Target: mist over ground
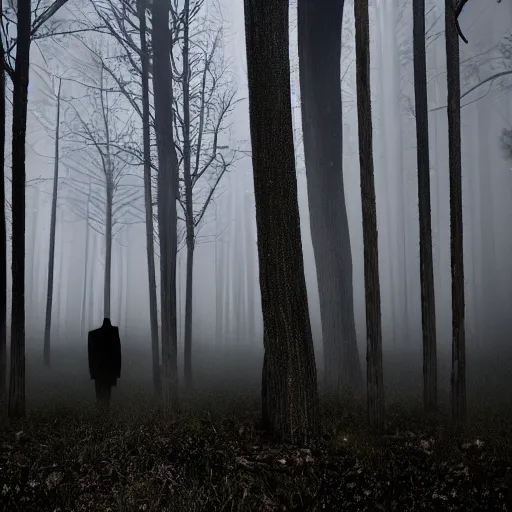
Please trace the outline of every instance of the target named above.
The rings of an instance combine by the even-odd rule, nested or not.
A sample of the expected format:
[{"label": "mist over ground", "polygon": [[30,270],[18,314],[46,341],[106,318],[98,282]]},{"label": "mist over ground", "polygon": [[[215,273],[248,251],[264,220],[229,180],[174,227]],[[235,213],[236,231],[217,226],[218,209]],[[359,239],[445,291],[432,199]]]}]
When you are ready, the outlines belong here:
[{"label": "mist over ground", "polygon": [[[14,418],[5,399],[0,416],[0,509],[16,511],[263,510],[507,510],[512,486],[512,230],[512,0],[466,1],[457,21],[467,43],[460,39],[462,200],[466,401],[453,391],[462,364],[453,348],[452,317],[451,206],[447,74],[444,0],[425,0],[425,23],[433,267],[438,396],[435,411],[425,411],[419,212],[418,173],[413,35],[414,3],[410,0],[369,1],[371,114],[377,233],[384,395],[375,401],[375,340],[367,332],[362,193],[359,145],[358,101],[363,95],[357,84],[354,0],[344,1],[341,38],[341,133],[335,183],[340,201],[328,204],[329,181],[308,182],[323,166],[306,166],[307,123],[302,118],[306,102],[299,72],[299,37],[298,4],[314,6],[304,0],[258,0],[269,8],[289,8],[290,97],[297,192],[301,244],[315,362],[311,364],[307,315],[292,341],[280,332],[267,341],[288,380],[268,392],[269,370],[264,368],[262,293],[272,251],[258,253],[255,188],[261,229],[263,200],[257,186],[263,182],[282,189],[282,168],[261,180],[254,134],[258,112],[249,114],[250,78],[244,9],[259,2],[223,0],[152,0],[175,16],[164,32],[181,34],[172,41],[169,117],[169,146],[176,150],[177,200],[161,192],[167,170],[160,134],[155,77],[162,68],[150,61],[148,81],[149,114],[143,123],[141,18],[147,23],[148,60],[156,58],[152,4],[139,14],[136,3],[121,0],[68,0],[31,44],[26,148],[24,386],[26,413]],[[100,327],[106,316],[120,329],[122,373],[113,390],[110,411],[99,408],[88,364],[88,332]],[[7,362],[11,360],[13,238],[12,175],[12,79],[7,86],[5,175],[7,234]],[[173,261],[159,243],[171,232],[161,211],[175,201],[177,210],[176,310],[177,337],[169,336],[167,283],[160,261]],[[334,250],[323,255],[333,266],[321,266],[322,249],[319,216],[325,202],[331,209],[331,229],[346,212],[348,231]],[[165,380],[163,389],[172,393],[169,374],[156,370],[177,338],[178,398],[175,410],[155,390],[155,374]],[[15,65],[16,8],[8,1],[2,15],[6,65]],[[363,378],[356,393],[345,393],[340,367],[357,375],[357,361]],[[272,304],[274,316],[285,318],[290,306],[305,305],[289,291],[300,279],[288,281],[289,302]],[[336,127],[312,116],[321,144]],[[467,422],[458,426],[454,420],[454,403],[467,402]],[[376,430],[372,425],[371,396],[384,413]],[[329,363],[337,368],[336,392],[329,388]],[[311,91],[323,84],[324,76],[309,76]],[[270,422],[266,414],[278,410],[288,420]],[[267,224],[277,237],[293,227]],[[29,3],[34,18],[49,2]],[[191,341],[191,374],[187,376],[186,342]],[[341,267],[347,279],[331,294]],[[17,356],[6,372],[20,373]],[[342,347],[328,356],[330,338]],[[296,362],[301,378],[292,379],[290,370]],[[353,318],[355,336],[344,331]],[[277,209],[265,218],[282,219]],[[289,428],[289,438],[273,435]],[[20,382],[6,379],[13,391]],[[316,428],[304,427],[315,416]],[[155,247],[148,259],[148,239]],[[293,436],[303,428],[302,441]]]}]

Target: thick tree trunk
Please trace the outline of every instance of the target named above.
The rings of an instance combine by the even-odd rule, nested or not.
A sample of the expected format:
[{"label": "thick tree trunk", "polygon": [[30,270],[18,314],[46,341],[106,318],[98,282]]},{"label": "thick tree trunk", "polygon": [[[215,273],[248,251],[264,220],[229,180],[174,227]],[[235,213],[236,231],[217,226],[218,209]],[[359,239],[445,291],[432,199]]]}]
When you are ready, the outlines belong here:
[{"label": "thick tree trunk", "polygon": [[449,156],[450,202],[451,267],[452,283],[452,361],[451,384],[451,404],[452,420],[456,428],[460,428],[466,421],[465,343],[464,302],[463,222],[462,211],[462,174],[461,151],[460,108],[460,65],[459,44],[453,0],[445,0],[445,28],[448,98],[447,104],[448,124]]},{"label": "thick tree trunk", "polygon": [[378,240],[374,176],[372,130],[370,76],[369,25],[368,0],[359,0],[354,3],[356,54],[356,75],[359,145],[363,231],[365,293],[366,307],[367,365],[367,389],[368,419],[371,428],[379,432],[384,428],[384,403],[381,314],[378,251]]},{"label": "thick tree trunk", "polygon": [[260,281],[264,322],[264,372],[262,380],[263,417],[266,428],[276,436],[289,441],[308,442],[319,434],[319,404],[314,350],[309,316],[302,250],[294,157],[290,88],[288,0],[244,0],[247,52],[250,120],[258,241]]},{"label": "thick tree trunk", "polygon": [[420,254],[421,305],[422,317],[423,353],[424,405],[426,412],[434,412],[437,407],[437,368],[435,298],[432,249],[430,177],[427,82],[425,27],[425,0],[414,0],[413,7],[413,37],[415,101],[417,150]]},{"label": "thick tree trunk", "polygon": [[12,303],[11,326],[11,354],[9,397],[9,416],[13,418],[24,417],[26,412],[25,389],[25,184],[26,180],[25,157],[30,48],[31,12],[31,0],[17,0],[17,36],[16,61],[14,73],[13,94],[12,153]]},{"label": "thick tree trunk", "polygon": [[[6,327],[7,305],[7,241],[5,207],[5,127],[6,113],[5,108],[6,104],[5,99],[5,76],[3,58],[0,63],[0,110],[1,114],[0,141],[0,160],[1,164],[0,187],[0,242],[1,246],[0,251],[0,404],[4,404],[6,400],[7,388],[7,344]],[[3,43],[0,41],[0,55],[4,55]]]},{"label": "thick tree trunk", "polygon": [[111,279],[112,257],[112,228],[113,186],[113,170],[112,172],[110,157],[107,157],[106,188],[105,237],[105,263],[104,286],[104,318],[110,318],[111,312]]},{"label": "thick tree trunk", "polygon": [[170,412],[178,409],[177,339],[176,274],[177,250],[177,220],[176,201],[178,197],[178,163],[174,141],[172,120],[173,115],[172,71],[169,52],[172,45],[169,27],[169,6],[167,0],[153,0],[152,7],[153,84],[155,108],[155,128],[159,163],[158,184],[158,208],[160,252],[161,298],[162,330],[162,396],[164,410]]},{"label": "thick tree trunk", "polygon": [[324,352],[325,382],[327,390],[337,393],[344,391],[354,392],[362,389],[363,381],[358,351],[354,317],[352,256],[343,180],[342,137],[343,133],[340,73],[342,19],[344,1],[313,2],[309,0],[298,0],[298,34],[303,133],[307,178],[311,233],[315,257],[320,304]]},{"label": "thick tree trunk", "polygon": [[51,327],[52,316],[54,269],[55,245],[56,218],[58,194],[59,167],[60,117],[60,98],[62,81],[60,79],[57,97],[57,112],[55,132],[54,170],[50,231],[48,272],[47,295],[45,324],[44,341],[44,361],[45,365],[50,365],[50,349]]},{"label": "thick tree trunk", "polygon": [[146,235],[146,242],[148,269],[149,298],[151,338],[153,385],[155,396],[159,397],[161,389],[160,375],[157,303],[157,294],[155,270],[153,213],[151,182],[150,116],[149,87],[149,56],[146,38],[146,0],[139,0],[137,4],[138,10],[140,38],[141,42],[142,96],[143,145],[144,149],[144,179]]}]

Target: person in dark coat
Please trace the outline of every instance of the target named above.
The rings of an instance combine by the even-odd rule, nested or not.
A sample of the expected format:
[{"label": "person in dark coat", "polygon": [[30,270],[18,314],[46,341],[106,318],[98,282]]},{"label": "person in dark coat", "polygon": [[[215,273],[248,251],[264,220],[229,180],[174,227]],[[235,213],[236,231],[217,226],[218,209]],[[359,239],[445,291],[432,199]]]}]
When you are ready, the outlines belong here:
[{"label": "person in dark coat", "polygon": [[121,347],[118,327],[112,325],[109,318],[105,318],[101,327],[88,333],[88,353],[90,377],[95,381],[96,396],[98,405],[104,406],[108,408],[111,396],[111,388],[117,384],[117,380],[121,374]]}]

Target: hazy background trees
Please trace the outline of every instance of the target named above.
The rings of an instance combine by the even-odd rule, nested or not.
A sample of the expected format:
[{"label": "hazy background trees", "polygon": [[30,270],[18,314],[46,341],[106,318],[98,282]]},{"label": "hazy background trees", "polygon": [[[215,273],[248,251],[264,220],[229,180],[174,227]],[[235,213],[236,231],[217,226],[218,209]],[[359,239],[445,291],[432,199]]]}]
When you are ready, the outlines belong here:
[{"label": "hazy background trees", "polygon": [[[28,181],[38,179],[37,188],[27,187],[26,238],[27,347],[41,347],[47,280],[52,175],[54,168],[54,141],[35,118],[44,88],[35,70],[45,67],[56,78],[62,77],[66,100],[60,168],[58,211],[55,242],[55,310],[60,309],[54,346],[82,346],[81,332],[98,322],[103,313],[106,265],[104,189],[99,185],[89,190],[89,175],[101,170],[100,153],[85,144],[76,115],[75,109],[105,147],[101,124],[98,75],[79,62],[92,63],[100,41],[108,41],[109,54],[99,68],[109,82],[102,95],[119,102],[119,119],[109,122],[109,130],[126,130],[126,137],[116,142],[116,164],[124,176],[128,205],[118,212],[119,235],[112,238],[110,306],[114,322],[126,326],[130,342],[150,351],[148,259],[144,191],[144,161],[151,173],[155,252],[156,314],[162,314],[161,284],[162,242],[159,233],[158,183],[162,186],[157,142],[154,80],[162,68],[148,65],[149,159],[145,158],[143,149],[141,40],[137,4],[120,1],[78,2],[63,6],[53,24],[41,26],[41,37],[32,45],[26,164]],[[180,358],[186,339],[195,378],[207,364],[200,359],[204,345],[217,346],[220,354],[250,353],[256,369],[261,362],[263,329],[256,252],[256,232],[249,129],[243,6],[208,0],[189,4],[189,72],[183,72],[186,3],[174,1],[169,15],[173,33],[172,87],[164,92],[173,94],[168,129],[175,143],[164,149],[175,152],[177,245],[181,249],[176,258],[176,333],[163,329]],[[510,232],[510,162],[503,148],[503,130],[510,130],[510,8],[494,1],[482,11],[472,1],[467,4],[458,21],[469,43],[461,45],[462,204],[468,365],[477,358],[478,351],[507,345],[512,282],[508,268],[512,247]],[[412,4],[389,0],[369,6],[372,108],[375,187],[381,285],[383,364],[398,358],[411,358],[410,372],[420,375],[416,380],[421,388],[421,305],[417,157],[415,126]],[[452,331],[449,184],[444,1],[426,1],[426,58],[431,181],[433,266],[439,357],[440,389],[447,386]],[[347,1],[343,14],[340,78],[343,139],[338,178],[342,175],[353,271],[353,314],[359,354],[366,353],[362,212],[358,155],[353,2]],[[320,375],[325,361],[317,270],[311,237],[313,226],[304,157],[298,58],[296,4],[290,10],[291,104],[303,252],[311,323]],[[193,127],[201,108],[201,76],[213,47],[220,49],[208,79],[217,85],[222,69],[228,73],[204,112],[212,124],[204,128],[203,153],[197,150],[199,128]],[[190,153],[190,177],[194,175],[195,155],[206,159],[214,153],[214,164],[194,188],[191,216],[184,170]],[[235,91],[217,150],[213,153],[214,127],[225,100]],[[151,8],[145,10],[148,61],[155,59]],[[194,279],[187,280],[187,242],[194,252]],[[183,84],[189,82],[190,123],[185,122]],[[12,83],[8,77],[6,119],[12,120]],[[11,150],[6,150],[6,193],[11,193],[10,170]],[[4,33],[16,34],[8,9],[3,16]],[[9,51],[6,63],[14,66],[16,47],[3,36]],[[7,304],[12,304],[10,271],[7,276]],[[222,172],[222,178],[205,208],[211,189]],[[55,103],[47,108],[48,119],[55,119]],[[14,141],[7,130],[6,148]]]}]

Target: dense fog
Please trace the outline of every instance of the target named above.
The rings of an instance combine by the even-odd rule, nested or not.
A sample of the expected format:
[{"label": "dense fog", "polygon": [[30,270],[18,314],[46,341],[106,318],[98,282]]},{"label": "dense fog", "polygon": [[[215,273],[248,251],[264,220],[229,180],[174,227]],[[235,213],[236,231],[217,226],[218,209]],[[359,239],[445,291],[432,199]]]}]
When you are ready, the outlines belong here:
[{"label": "dense fog", "polygon": [[[105,263],[105,241],[101,199],[104,189],[93,184],[88,223],[86,219],[88,182],[101,183],[98,156],[84,124],[100,133],[99,98],[93,87],[115,88],[114,75],[134,94],[141,94],[127,73],[122,49],[113,37],[93,31],[68,38],[41,39],[32,45],[27,148],[26,259],[26,311],[29,382],[39,374],[30,365],[42,363],[42,341],[45,321],[58,77],[62,78],[59,187],[56,228],[53,313],[51,344],[56,354],[80,352],[73,365],[83,365],[79,372],[86,374],[86,331],[99,326],[104,317],[103,290]],[[509,344],[512,274],[509,270],[512,253],[512,173],[511,74],[512,66],[512,3],[470,2],[460,17],[460,26],[469,43],[461,45],[463,207],[467,344],[469,355],[477,349],[497,352]],[[198,16],[208,19],[208,36],[199,35],[206,49],[216,45],[214,58],[221,94],[234,93],[218,138],[229,163],[198,225],[193,278],[193,366],[208,372],[210,356],[250,366],[255,384],[260,377],[263,329],[259,285],[249,119],[243,2],[206,0]],[[421,319],[417,180],[412,43],[412,7],[406,0],[370,2],[372,97],[384,360],[410,355],[421,372]],[[111,286],[111,320],[119,326],[123,346],[133,350],[133,365],[126,368],[125,377],[147,369],[149,379],[151,353],[142,164],[126,150],[117,152],[119,206],[113,231]],[[430,135],[433,248],[439,354],[444,357],[451,348],[451,313],[449,191],[444,24],[444,1],[428,0],[426,20]],[[361,204],[358,157],[353,4],[349,1],[345,6],[342,44],[343,172],[352,251],[355,316],[361,362],[366,355]],[[323,365],[318,290],[311,238],[302,141],[297,45],[296,5],[290,5],[290,49],[292,101],[303,249],[310,313],[319,371]],[[109,126],[120,147],[135,148],[141,136],[141,122],[122,93],[112,93]],[[185,308],[186,249],[182,235],[178,257],[178,310],[179,360],[181,366]],[[86,12],[91,24],[97,15],[88,3],[73,2],[58,12],[57,21],[65,26]],[[205,200],[211,183],[206,178],[196,191],[198,203]],[[110,72],[100,70],[98,55],[110,66]],[[108,11],[108,2],[98,2],[99,8]],[[11,277],[8,271],[8,305]],[[448,377],[441,371],[444,386]]]}]

